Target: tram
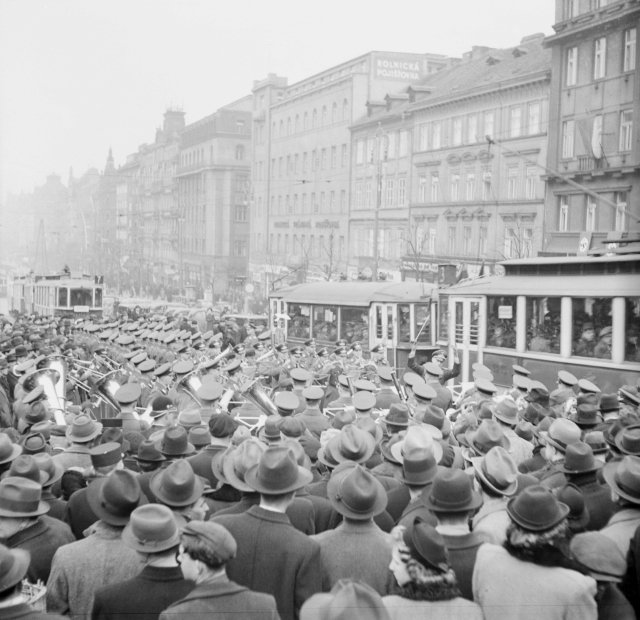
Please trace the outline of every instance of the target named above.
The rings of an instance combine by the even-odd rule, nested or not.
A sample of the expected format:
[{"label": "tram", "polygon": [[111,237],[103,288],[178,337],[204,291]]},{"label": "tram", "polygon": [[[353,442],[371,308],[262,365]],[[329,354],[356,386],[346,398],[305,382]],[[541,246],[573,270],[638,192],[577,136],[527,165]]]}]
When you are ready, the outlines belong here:
[{"label": "tram", "polygon": [[592,380],[604,393],[612,393],[625,384],[635,385],[640,377],[640,248],[632,243],[620,243],[618,238],[591,255],[563,257],[542,257],[510,260],[500,263],[501,274],[470,279],[439,290],[438,339],[443,342],[456,342],[461,358],[461,382],[472,381],[472,364],[478,361],[491,369],[497,386],[512,385],[512,365],[518,364],[530,370],[532,375],[549,387],[555,385],[558,370],[567,370],[577,377]]},{"label": "tram", "polygon": [[75,275],[68,272],[51,275],[29,275],[14,279],[11,289],[10,311],[28,314],[37,314],[41,316],[52,316],[69,318],[85,316],[102,316],[103,310],[103,276]]},{"label": "tram", "polygon": [[313,337],[319,346],[334,346],[338,340],[345,340],[348,346],[359,341],[365,354],[376,345],[384,346],[389,364],[399,369],[405,368],[412,341],[417,341],[417,350],[427,353],[435,349],[435,320],[430,320],[437,315],[437,285],[429,283],[405,282],[317,282],[300,284],[280,289],[270,294],[269,304],[271,325],[275,343],[280,339],[296,346]]}]

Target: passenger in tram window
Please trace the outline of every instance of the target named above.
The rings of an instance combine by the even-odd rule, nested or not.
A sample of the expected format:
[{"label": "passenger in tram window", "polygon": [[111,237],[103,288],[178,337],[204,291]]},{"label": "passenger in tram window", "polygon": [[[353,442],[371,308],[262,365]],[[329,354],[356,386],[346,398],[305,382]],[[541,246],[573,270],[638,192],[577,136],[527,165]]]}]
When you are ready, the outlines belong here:
[{"label": "passenger in tram window", "polygon": [[599,331],[599,340],[594,349],[594,357],[606,359],[611,359],[612,326],[606,326]]},{"label": "passenger in tram window", "polygon": [[594,357],[595,341],[595,331],[593,323],[589,321],[583,323],[580,337],[575,341],[573,349],[573,354],[577,356],[588,357]]},{"label": "passenger in tram window", "polygon": [[551,352],[551,344],[550,340],[546,335],[543,325],[538,328],[534,327],[528,346],[528,350],[534,352]]}]

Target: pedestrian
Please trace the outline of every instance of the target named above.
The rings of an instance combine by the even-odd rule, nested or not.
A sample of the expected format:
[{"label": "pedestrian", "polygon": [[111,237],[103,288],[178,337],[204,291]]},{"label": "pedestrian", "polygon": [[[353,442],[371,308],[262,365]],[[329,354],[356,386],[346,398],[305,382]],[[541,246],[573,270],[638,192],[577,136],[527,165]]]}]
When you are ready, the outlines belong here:
[{"label": "pedestrian", "polygon": [[337,582],[330,592],[316,594],[306,601],[302,607],[300,616],[301,620],[366,620],[391,620],[390,616],[381,597],[369,585],[348,579]]}]

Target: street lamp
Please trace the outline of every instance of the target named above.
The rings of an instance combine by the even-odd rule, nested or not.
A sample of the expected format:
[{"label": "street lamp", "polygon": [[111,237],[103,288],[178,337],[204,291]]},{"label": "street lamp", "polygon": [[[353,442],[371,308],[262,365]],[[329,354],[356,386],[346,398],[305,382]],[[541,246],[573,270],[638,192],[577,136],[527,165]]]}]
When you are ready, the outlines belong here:
[{"label": "street lamp", "polygon": [[388,135],[382,126],[379,122],[376,130],[374,147],[375,151],[376,173],[376,203],[374,215],[373,259],[374,265],[372,278],[373,282],[378,280],[379,260],[379,248],[378,244],[379,230],[379,213],[382,201],[382,163],[387,160],[388,142]]}]

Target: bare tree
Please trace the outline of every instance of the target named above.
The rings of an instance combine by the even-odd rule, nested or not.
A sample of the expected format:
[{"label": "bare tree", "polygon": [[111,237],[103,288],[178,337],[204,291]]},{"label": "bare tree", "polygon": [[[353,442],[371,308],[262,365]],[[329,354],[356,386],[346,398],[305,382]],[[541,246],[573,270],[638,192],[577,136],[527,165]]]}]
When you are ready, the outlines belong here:
[{"label": "bare tree", "polygon": [[497,251],[498,256],[503,260],[508,259],[512,259],[527,258],[533,256],[533,240],[534,230],[532,217],[515,214],[507,217],[503,216],[504,224],[504,244],[501,252]]},{"label": "bare tree", "polygon": [[422,226],[418,224],[418,220],[416,220],[415,225],[411,227],[404,239],[406,246],[406,252],[407,260],[411,265],[415,273],[416,281],[421,282],[426,281],[425,277],[425,273],[422,268],[422,260],[425,254],[425,250],[428,244],[428,237]]}]

